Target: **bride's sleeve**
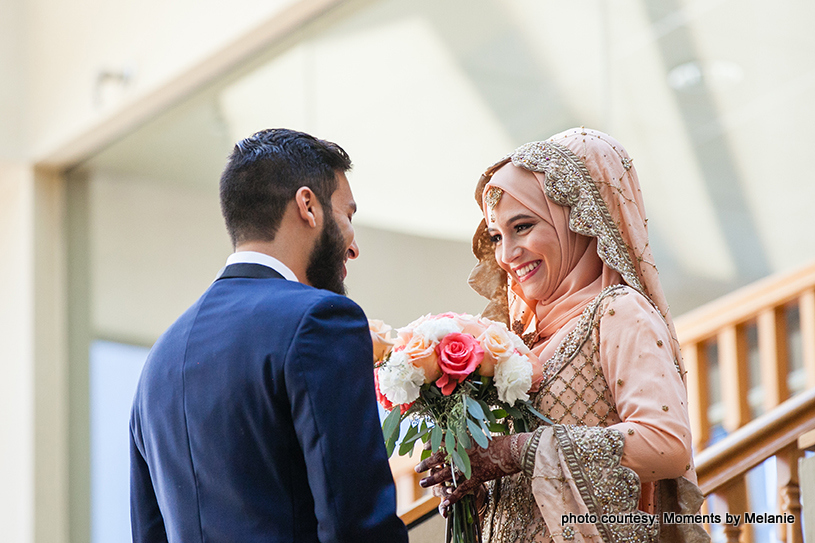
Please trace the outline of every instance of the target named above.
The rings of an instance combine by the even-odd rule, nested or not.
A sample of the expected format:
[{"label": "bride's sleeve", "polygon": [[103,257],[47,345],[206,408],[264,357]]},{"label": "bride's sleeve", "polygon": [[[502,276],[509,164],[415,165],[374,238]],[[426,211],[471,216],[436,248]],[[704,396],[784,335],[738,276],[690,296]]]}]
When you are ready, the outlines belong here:
[{"label": "bride's sleeve", "polygon": [[[640,495],[639,478],[632,470],[620,465],[625,439],[619,431],[610,428],[566,425],[556,425],[538,430],[540,437],[532,466],[527,466],[527,474],[531,475],[533,495],[552,536],[561,536],[555,540],[596,542],[607,541],[654,541],[658,533],[658,522],[656,518],[637,511]],[[639,515],[625,519],[624,514]]]},{"label": "bride's sleeve", "polygon": [[624,434],[625,442],[621,464],[634,470],[642,482],[679,478],[691,468],[691,436],[686,391],[681,377],[667,326],[657,311],[639,293],[631,292],[610,302],[600,320],[600,361],[618,413],[623,422],[610,427]]}]

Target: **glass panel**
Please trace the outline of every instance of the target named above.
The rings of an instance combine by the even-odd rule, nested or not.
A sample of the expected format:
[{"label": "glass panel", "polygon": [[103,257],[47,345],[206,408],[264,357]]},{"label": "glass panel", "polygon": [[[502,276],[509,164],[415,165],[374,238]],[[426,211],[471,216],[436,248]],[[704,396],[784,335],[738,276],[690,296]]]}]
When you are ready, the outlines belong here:
[{"label": "glass panel", "polygon": [[129,420],[132,400],[140,374],[149,350],[146,348],[105,341],[94,341],[90,349],[90,405],[91,441],[91,543],[106,543],[116,541],[130,541],[129,474]]},{"label": "glass panel", "polygon": [[[760,514],[765,513],[774,514],[778,513],[777,497],[778,493],[777,472],[777,459],[773,456],[751,470],[746,475],[748,498],[748,511]],[[753,536],[753,541],[772,543],[777,543],[777,524],[760,524],[752,524]]]}]

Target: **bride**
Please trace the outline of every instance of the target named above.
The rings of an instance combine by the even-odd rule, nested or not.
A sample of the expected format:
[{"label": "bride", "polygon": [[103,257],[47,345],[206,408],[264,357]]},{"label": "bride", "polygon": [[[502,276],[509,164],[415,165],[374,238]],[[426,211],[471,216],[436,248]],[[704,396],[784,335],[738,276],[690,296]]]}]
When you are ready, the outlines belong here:
[{"label": "bride", "polygon": [[476,198],[485,216],[474,236],[473,249],[479,261],[469,281],[490,302],[483,316],[502,321],[523,338],[544,363],[544,380],[532,399],[534,406],[556,424],[548,427],[529,420],[533,432],[494,437],[487,449],[471,448],[472,478],[454,490],[449,484],[452,476],[440,452],[421,462],[416,471],[432,470],[420,483],[444,497],[443,508],[470,492],[485,497],[482,511],[483,539],[489,543],[572,541],[708,541],[706,533],[696,524],[661,524],[662,512],[696,513],[702,501],[692,463],[684,367],[669,310],[649,247],[644,207],[635,168],[623,146],[608,134],[576,127],[542,142],[527,143],[487,170],[476,187]]}]

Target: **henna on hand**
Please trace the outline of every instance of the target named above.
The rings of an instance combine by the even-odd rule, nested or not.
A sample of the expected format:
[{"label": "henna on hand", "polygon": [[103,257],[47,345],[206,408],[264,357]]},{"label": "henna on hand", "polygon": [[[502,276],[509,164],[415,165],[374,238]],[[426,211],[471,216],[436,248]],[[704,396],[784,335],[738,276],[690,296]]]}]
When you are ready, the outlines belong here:
[{"label": "henna on hand", "polygon": [[451,466],[445,463],[446,452],[442,450],[438,451],[418,464],[415,469],[419,474],[430,469],[430,474],[419,482],[425,488],[433,486],[433,494],[443,499],[440,509],[445,509],[479,487],[485,482],[521,472],[521,449],[532,434],[522,433],[505,436],[494,436],[486,449],[476,445],[468,450],[472,471],[470,479],[464,479],[463,474],[457,472],[456,477],[457,487],[450,486],[453,480]]}]

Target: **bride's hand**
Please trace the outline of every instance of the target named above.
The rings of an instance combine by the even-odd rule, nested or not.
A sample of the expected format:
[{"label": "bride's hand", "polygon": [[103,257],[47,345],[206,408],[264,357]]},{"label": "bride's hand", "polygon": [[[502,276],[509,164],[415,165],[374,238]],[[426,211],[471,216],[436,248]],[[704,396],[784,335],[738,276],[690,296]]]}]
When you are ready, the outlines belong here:
[{"label": "bride's hand", "polygon": [[430,474],[419,482],[425,488],[435,485],[445,485],[433,488],[433,493],[443,499],[440,509],[445,509],[485,482],[516,473],[521,472],[521,450],[531,434],[523,433],[507,436],[494,436],[486,449],[476,446],[468,450],[472,471],[470,479],[465,479],[461,472],[456,472],[457,487],[449,486],[453,479],[450,465],[445,463],[445,450],[440,450],[418,464],[415,469],[419,474],[430,469]]}]

